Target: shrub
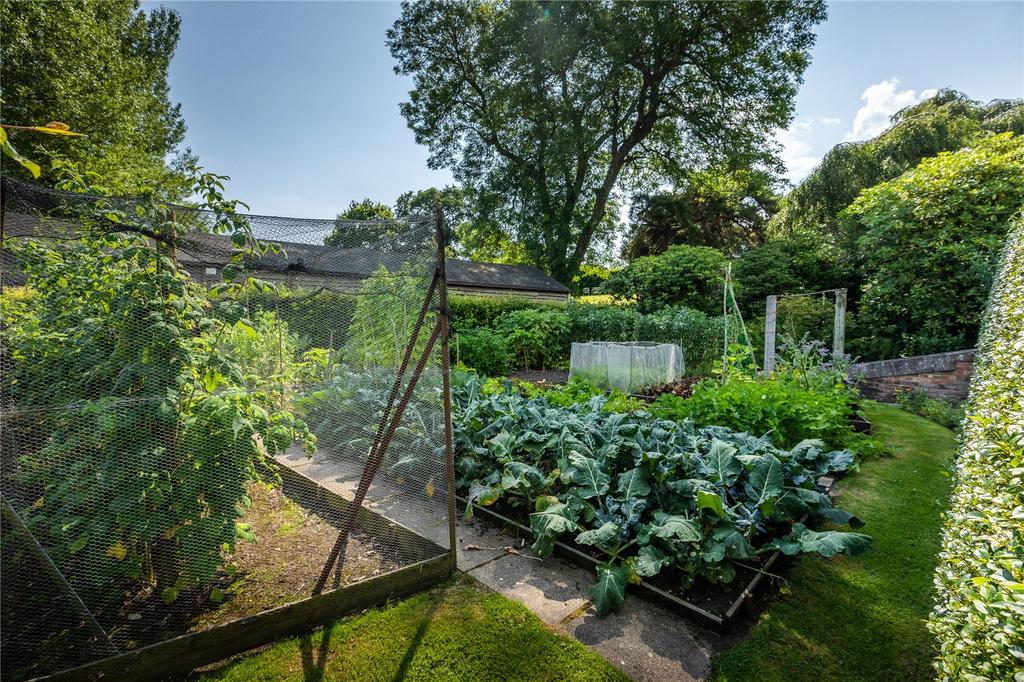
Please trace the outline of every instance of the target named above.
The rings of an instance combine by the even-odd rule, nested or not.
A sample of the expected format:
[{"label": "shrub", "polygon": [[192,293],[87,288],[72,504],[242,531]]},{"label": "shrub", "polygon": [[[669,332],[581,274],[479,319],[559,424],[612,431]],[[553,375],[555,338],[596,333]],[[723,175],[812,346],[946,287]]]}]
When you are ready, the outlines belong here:
[{"label": "shrub", "polygon": [[956,479],[935,580],[937,603],[929,623],[941,646],[936,667],[945,679],[988,680],[1019,679],[1024,631],[1024,539],[1021,529],[1022,501],[1024,497],[1024,362],[1020,359],[1024,348],[1024,219],[1018,218],[1002,258],[1002,265],[991,294],[981,336],[955,474]]},{"label": "shrub", "polygon": [[963,408],[949,401],[932,397],[920,390],[902,389],[897,389],[895,393],[896,403],[903,409],[914,414],[951,429],[957,429],[965,417]]},{"label": "shrub", "polygon": [[504,337],[496,332],[485,329],[470,329],[459,333],[454,337],[452,345],[456,361],[486,376],[501,376],[508,372],[511,359],[509,349]]},{"label": "shrub", "polygon": [[774,379],[764,380],[735,376],[721,383],[713,380],[703,381],[695,387],[690,398],[686,399],[667,394],[661,396],[651,405],[651,411],[659,417],[675,420],[691,418],[700,426],[723,426],[757,436],[769,435],[776,447],[792,448],[804,439],[819,439],[829,448],[845,448],[856,441],[850,422],[854,413],[847,390],[822,391],[805,388],[794,382]]},{"label": "shrub", "polygon": [[564,304],[553,302],[543,302],[520,297],[496,297],[452,295],[449,300],[452,330],[457,331],[478,328],[495,329],[507,315],[515,311],[527,309],[558,309],[564,307]]},{"label": "shrub", "polygon": [[[348,331],[344,352],[345,359],[352,367],[364,369],[372,367],[397,367],[401,364],[408,342],[413,335],[426,292],[420,279],[413,276],[405,264],[399,272],[393,273],[382,265],[374,274],[362,283]],[[427,312],[410,358],[419,358],[424,350],[435,322],[436,312]]]},{"label": "shrub", "polygon": [[321,289],[314,291],[290,289],[279,284],[274,292],[247,291],[244,299],[250,311],[250,315],[254,316],[260,311],[274,312],[296,336],[300,350],[312,347],[337,349],[344,339],[344,333],[338,331],[347,329],[356,306],[357,297],[350,294]]},{"label": "shrub", "polygon": [[865,190],[843,214],[844,220],[853,224],[852,231],[863,235],[857,243],[866,277],[858,314],[863,330],[871,332],[863,348],[870,354],[891,357],[955,350],[973,346],[987,293],[991,284],[1000,246],[1009,231],[1010,220],[1024,204],[1024,138],[1002,133],[972,147],[926,159],[915,168],[897,178]]},{"label": "shrub", "polygon": [[744,252],[733,262],[733,275],[737,301],[749,316],[763,313],[766,297],[770,295],[816,291],[845,286],[850,276],[840,264],[840,255],[837,249],[830,247],[823,239],[805,235],[796,235],[772,241]]},{"label": "shrub", "polygon": [[712,248],[677,245],[657,256],[646,256],[635,259],[625,268],[613,274],[602,287],[602,291],[613,295],[620,299],[635,300],[639,311],[643,313],[649,313],[671,305],[682,305],[712,314],[719,309],[720,305],[726,260],[720,251]]},{"label": "shrub", "polygon": [[535,368],[544,369],[566,364],[568,357],[570,332],[569,317],[562,308],[536,308],[512,311],[500,323],[498,330],[506,339],[509,350],[517,364],[524,369]]}]

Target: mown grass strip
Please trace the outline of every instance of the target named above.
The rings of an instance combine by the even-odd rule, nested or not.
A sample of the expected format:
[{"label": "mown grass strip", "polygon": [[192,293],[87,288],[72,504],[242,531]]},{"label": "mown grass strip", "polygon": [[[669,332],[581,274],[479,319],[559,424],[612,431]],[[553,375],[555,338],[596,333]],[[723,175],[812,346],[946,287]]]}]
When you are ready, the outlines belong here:
[{"label": "mown grass strip", "polygon": [[860,472],[842,480],[839,505],[867,521],[863,531],[874,536],[874,545],[865,555],[824,560],[809,556],[800,558],[789,575],[790,594],[777,600],[764,614],[748,639],[720,655],[713,661],[714,681],[827,680],[932,680],[935,643],[924,624],[933,603],[932,581],[940,539],[941,513],[947,504],[950,482],[946,472],[957,445],[950,430],[888,405],[868,404],[867,416],[875,425],[877,437],[897,448],[897,456],[865,462]]},{"label": "mown grass strip", "polygon": [[255,654],[229,661],[215,670],[195,675],[193,679],[237,681],[336,680],[380,681],[407,680],[527,680],[536,681],[587,680],[624,680],[629,679],[584,645],[555,632],[522,605],[490,591],[469,577],[461,577],[446,585],[384,608],[340,620],[310,634],[281,641]]}]

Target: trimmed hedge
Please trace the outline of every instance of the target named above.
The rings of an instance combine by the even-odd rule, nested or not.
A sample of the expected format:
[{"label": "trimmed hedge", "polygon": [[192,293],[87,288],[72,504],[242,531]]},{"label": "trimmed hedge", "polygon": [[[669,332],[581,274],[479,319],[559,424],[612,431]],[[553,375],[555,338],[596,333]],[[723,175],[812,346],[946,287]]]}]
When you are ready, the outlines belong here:
[{"label": "trimmed hedge", "polygon": [[555,302],[542,302],[525,298],[512,296],[495,297],[452,295],[449,299],[449,306],[452,329],[456,331],[477,328],[495,329],[503,318],[514,311],[526,309],[564,309],[566,304]]},{"label": "trimmed hedge", "polygon": [[942,678],[961,680],[1022,680],[1024,665],[1024,218],[1018,218],[1009,238],[984,319],[955,474],[956,480],[935,579],[938,599],[928,626],[939,640],[940,652],[935,664]]}]

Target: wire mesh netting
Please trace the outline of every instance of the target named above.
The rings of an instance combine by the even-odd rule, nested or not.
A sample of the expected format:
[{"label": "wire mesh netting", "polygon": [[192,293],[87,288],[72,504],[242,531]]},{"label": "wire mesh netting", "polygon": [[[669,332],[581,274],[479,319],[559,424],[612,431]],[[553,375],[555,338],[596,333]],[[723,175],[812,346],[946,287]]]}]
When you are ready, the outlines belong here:
[{"label": "wire mesh netting", "polygon": [[570,377],[579,377],[603,388],[614,388],[627,393],[635,393],[646,387],[679,380],[685,372],[683,352],[677,344],[646,342],[595,342],[571,344]]},{"label": "wire mesh netting", "polygon": [[59,671],[376,578],[449,553],[449,461],[446,453],[438,253],[434,220],[384,223],[277,218],[163,205],[152,199],[99,199],[3,180],[0,430],[2,678],[23,679]]}]

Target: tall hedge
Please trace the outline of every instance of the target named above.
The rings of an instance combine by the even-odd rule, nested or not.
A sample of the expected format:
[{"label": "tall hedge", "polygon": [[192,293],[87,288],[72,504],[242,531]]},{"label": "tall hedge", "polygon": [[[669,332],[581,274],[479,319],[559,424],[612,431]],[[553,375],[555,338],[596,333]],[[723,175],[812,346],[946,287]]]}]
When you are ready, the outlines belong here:
[{"label": "tall hedge", "polygon": [[957,680],[1024,680],[1024,450],[1024,217],[1018,217],[1006,246],[985,314],[960,450],[955,469],[956,480],[936,574],[937,602],[929,626],[939,640],[940,652],[936,665],[942,678]]}]

